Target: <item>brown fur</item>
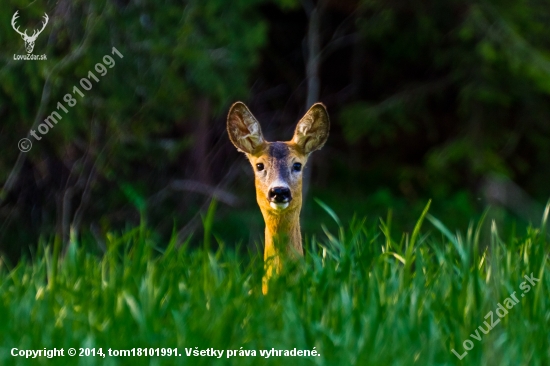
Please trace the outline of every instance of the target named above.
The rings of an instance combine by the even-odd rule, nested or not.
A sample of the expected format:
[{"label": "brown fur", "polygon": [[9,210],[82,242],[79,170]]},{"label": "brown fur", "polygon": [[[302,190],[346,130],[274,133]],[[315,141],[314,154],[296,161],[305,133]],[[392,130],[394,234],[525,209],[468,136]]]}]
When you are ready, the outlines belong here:
[{"label": "brown fur", "polygon": [[[303,118],[298,123],[292,140],[285,142],[267,142],[263,137],[259,123],[243,103],[237,102],[230,108],[227,124],[229,136],[234,145],[247,156],[255,172],[256,197],[266,225],[264,259],[266,272],[263,280],[262,291],[266,294],[268,281],[275,273],[279,273],[283,266],[283,258],[294,258],[298,256],[303,256],[303,252],[299,218],[302,204],[302,172],[306,165],[309,155],[314,151],[321,148],[327,140],[330,124],[326,108],[320,103],[313,105]],[[292,197],[286,208],[274,208],[270,201],[268,193],[274,184],[289,187]],[[295,163],[301,164],[302,168],[299,172],[293,169]],[[258,170],[258,164],[263,164],[263,169]]]}]

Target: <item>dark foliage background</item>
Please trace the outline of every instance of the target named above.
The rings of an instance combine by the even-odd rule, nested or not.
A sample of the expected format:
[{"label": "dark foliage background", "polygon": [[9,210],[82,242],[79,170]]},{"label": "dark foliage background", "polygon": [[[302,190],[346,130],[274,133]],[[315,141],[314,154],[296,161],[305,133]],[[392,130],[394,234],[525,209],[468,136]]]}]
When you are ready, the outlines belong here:
[{"label": "dark foliage background", "polygon": [[[328,146],[313,155],[307,171],[308,180],[303,219],[306,234],[320,232],[318,217],[323,214],[312,198],[320,198],[345,219],[357,214],[370,216],[389,215],[409,226],[429,198],[433,199],[432,212],[453,225],[464,225],[490,203],[494,220],[510,215],[524,224],[539,218],[548,193],[550,150],[550,2],[537,0],[320,1],[276,0],[198,0],[153,2],[148,0],[28,1],[9,0],[0,14],[0,147],[0,250],[13,261],[36,245],[39,239],[57,236],[62,241],[93,239],[100,251],[108,233],[146,221],[161,238],[177,231],[182,241],[193,233],[200,238],[203,216],[213,197],[218,201],[214,227],[218,240],[230,246],[240,242],[252,248],[261,241],[264,226],[254,200],[252,170],[230,143],[225,132],[225,116],[232,102],[243,99],[261,122],[267,139],[288,140],[298,119],[314,101],[324,101],[333,120]],[[125,56],[95,83],[60,120],[27,154],[17,150],[17,142],[48,117],[105,55],[110,55],[114,46]],[[34,54],[47,54],[47,61],[15,61],[13,54],[25,54],[22,41],[9,24],[17,9],[21,28],[37,29],[45,12],[51,20],[37,39]]]}]

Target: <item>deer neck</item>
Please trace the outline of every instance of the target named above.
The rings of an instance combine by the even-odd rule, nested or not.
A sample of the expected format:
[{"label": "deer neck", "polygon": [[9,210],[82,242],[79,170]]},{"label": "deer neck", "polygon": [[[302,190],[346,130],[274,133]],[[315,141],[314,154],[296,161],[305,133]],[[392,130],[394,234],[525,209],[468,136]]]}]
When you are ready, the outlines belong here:
[{"label": "deer neck", "polygon": [[284,258],[300,256],[303,256],[303,252],[299,218],[300,208],[299,208],[280,214],[274,214],[267,210],[262,209],[262,213],[266,224],[265,233],[265,239],[264,262],[265,274],[262,280],[262,292],[267,295],[268,287],[268,281],[276,273],[280,273],[283,266]]},{"label": "deer neck", "polygon": [[274,262],[277,272],[279,272],[282,264],[280,260],[281,254],[293,257],[297,255],[303,255],[302,242],[299,217],[300,213],[300,206],[281,213],[274,213],[269,210],[262,210],[266,225],[265,232],[265,243],[264,260],[271,258]]}]

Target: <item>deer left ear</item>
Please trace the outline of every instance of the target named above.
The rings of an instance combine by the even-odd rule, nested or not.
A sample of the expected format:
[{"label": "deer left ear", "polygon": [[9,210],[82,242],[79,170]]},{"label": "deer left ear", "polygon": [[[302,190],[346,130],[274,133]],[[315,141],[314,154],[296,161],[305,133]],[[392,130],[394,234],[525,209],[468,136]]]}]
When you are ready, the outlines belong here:
[{"label": "deer left ear", "polygon": [[323,147],[328,138],[330,126],[330,122],[326,108],[322,103],[315,103],[298,123],[296,127],[292,141],[303,150],[304,154],[308,154]]},{"label": "deer left ear", "polygon": [[228,115],[227,124],[227,128],[230,139],[237,149],[248,154],[253,154],[259,150],[265,143],[259,123],[243,102],[236,102],[231,107]]}]

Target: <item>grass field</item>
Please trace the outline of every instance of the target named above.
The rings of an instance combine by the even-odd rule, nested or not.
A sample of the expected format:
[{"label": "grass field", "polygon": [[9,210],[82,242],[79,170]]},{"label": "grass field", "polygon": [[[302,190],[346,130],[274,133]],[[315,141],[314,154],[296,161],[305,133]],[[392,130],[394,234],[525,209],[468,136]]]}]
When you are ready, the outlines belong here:
[{"label": "grass field", "polygon": [[[42,244],[33,259],[20,262],[15,268],[0,268],[0,365],[280,365],[550,365],[550,300],[548,296],[550,284],[546,230],[547,209],[540,225],[520,233],[508,228],[506,232],[490,222],[474,222],[461,233],[452,233],[437,219],[423,212],[413,232],[396,235],[400,230],[391,227],[391,217],[379,220],[355,220],[342,226],[330,208],[325,209],[334,219],[323,238],[305,238],[306,257],[273,281],[267,296],[261,295],[262,255],[257,253],[231,249],[233,244],[210,239],[213,235],[206,229],[205,248],[174,247],[174,240],[168,246],[155,242],[145,225],[119,235],[109,235],[106,254],[102,258],[72,244],[63,260],[57,260],[55,245]],[[175,347],[181,356],[114,357],[107,352],[145,348],[174,353]],[[27,359],[10,355],[21,350],[40,350],[64,348],[64,357]],[[317,356],[277,356],[273,350],[316,351]],[[209,356],[187,356],[188,351],[224,350],[220,358]],[[96,356],[78,357],[81,348],[95,349]],[[70,347],[77,349],[77,356],[66,355]],[[216,242],[219,248],[215,252],[207,248]]]}]

